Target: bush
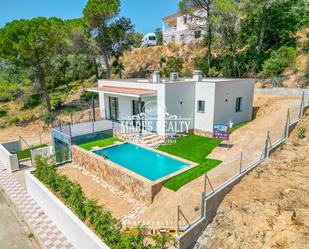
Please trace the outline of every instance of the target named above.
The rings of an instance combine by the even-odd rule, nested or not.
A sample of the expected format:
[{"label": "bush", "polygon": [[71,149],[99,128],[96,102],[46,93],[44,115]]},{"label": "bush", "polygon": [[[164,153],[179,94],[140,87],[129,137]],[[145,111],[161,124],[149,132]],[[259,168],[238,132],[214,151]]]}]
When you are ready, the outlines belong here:
[{"label": "bush", "polygon": [[119,249],[120,248],[124,249],[139,248],[141,249],[146,248],[152,249],[163,248],[167,248],[167,244],[172,240],[166,235],[160,239],[159,235],[154,238],[155,246],[146,245],[146,239],[148,236],[143,233],[144,227],[139,226],[131,231],[130,234],[121,234],[121,226],[114,217],[113,218],[110,212],[105,210],[103,207],[98,205],[96,201],[87,199],[84,194],[80,185],[69,180],[68,177],[60,175],[56,170],[55,166],[45,159],[41,157],[37,157],[35,161],[36,169],[33,174],[43,183],[47,185],[52,191],[59,195],[67,205],[71,207],[74,213],[83,221],[87,221],[107,245],[111,248]]},{"label": "bush", "polygon": [[32,95],[24,104],[21,109],[22,110],[32,109],[33,108],[39,105],[40,103],[41,105],[41,96],[37,94],[38,95]]},{"label": "bush", "polygon": [[299,139],[303,139],[307,136],[305,135],[306,131],[305,129],[306,128],[300,127],[298,131],[298,137]]},{"label": "bush", "polygon": [[274,78],[274,77],[279,75],[285,68],[291,65],[295,61],[296,57],[296,49],[291,47],[283,46],[278,49],[278,50],[274,51],[271,53],[271,57],[267,60],[265,61],[262,67],[261,77],[265,79],[266,78]]},{"label": "bush", "polygon": [[3,117],[7,115],[7,111],[2,107],[0,107],[0,117]]},{"label": "bush", "polygon": [[87,102],[91,100],[92,98],[97,99],[99,98],[99,95],[96,93],[86,91],[82,93],[80,97],[81,100]]},{"label": "bush", "polygon": [[18,125],[20,121],[21,120],[17,117],[14,117],[9,121],[9,125]]},{"label": "bush", "polygon": [[46,112],[48,113],[44,114],[42,120],[43,118],[44,123],[48,125],[52,123],[56,118],[56,114],[53,112]]},{"label": "bush", "polygon": [[183,62],[181,58],[175,57],[168,57],[164,66],[163,67],[161,71],[161,75],[164,77],[168,78],[172,72],[180,73],[183,67]]}]

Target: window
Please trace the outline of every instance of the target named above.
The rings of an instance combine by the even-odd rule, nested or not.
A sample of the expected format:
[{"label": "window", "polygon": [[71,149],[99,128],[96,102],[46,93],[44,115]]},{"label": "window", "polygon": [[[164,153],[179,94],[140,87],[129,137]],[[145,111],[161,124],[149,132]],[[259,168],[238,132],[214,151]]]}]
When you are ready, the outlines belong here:
[{"label": "window", "polygon": [[198,107],[197,112],[204,113],[205,111],[205,101],[203,101],[199,100],[198,103]]},{"label": "window", "polygon": [[241,112],[242,110],[242,100],[243,98],[242,97],[238,97],[237,99],[236,97],[236,109],[235,107],[236,112]]},{"label": "window", "polygon": [[199,39],[201,36],[201,31],[199,30],[197,31],[195,31],[194,34],[195,39]]},{"label": "window", "polygon": [[186,24],[187,22],[187,16],[185,14],[183,17],[183,23]]},{"label": "window", "polygon": [[150,36],[147,38],[151,41],[155,41],[156,40],[156,36]]},{"label": "window", "polygon": [[175,42],[175,35],[172,35],[171,38],[171,42]]},{"label": "window", "polygon": [[180,41],[184,41],[185,39],[185,34],[181,34],[180,37]]}]

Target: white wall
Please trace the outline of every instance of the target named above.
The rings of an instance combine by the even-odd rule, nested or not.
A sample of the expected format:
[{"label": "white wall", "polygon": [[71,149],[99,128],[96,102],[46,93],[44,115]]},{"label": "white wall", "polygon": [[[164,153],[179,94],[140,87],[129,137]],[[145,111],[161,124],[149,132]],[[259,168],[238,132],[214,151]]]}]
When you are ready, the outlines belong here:
[{"label": "white wall", "polygon": [[[215,105],[215,109],[214,122],[217,124],[229,124],[229,122],[233,122],[235,124],[251,120],[252,118],[252,111],[254,91],[254,80],[247,79],[243,80],[234,80],[231,82],[220,82],[216,83]],[[236,112],[235,108],[236,106],[236,97],[242,97],[242,112]]]},{"label": "white wall", "polygon": [[192,129],[194,126],[194,111],[195,105],[194,101],[195,95],[195,86],[194,82],[178,82],[176,83],[167,83],[166,86],[166,101],[165,99],[167,112],[172,115],[176,115],[179,117],[191,119],[189,129]]},{"label": "white wall", "polygon": [[[204,26],[205,26],[205,21],[201,20],[197,20],[191,19],[189,15],[187,15],[187,23],[184,22],[184,15],[182,15],[163,21],[163,35],[164,43],[167,44],[171,42],[172,42],[172,36],[176,37],[175,38],[175,42],[180,43],[188,43],[193,42],[200,41],[203,39],[203,35],[205,31],[199,27]],[[165,23],[169,23],[171,19],[172,20],[176,20],[176,28],[173,27],[165,29]],[[199,11],[195,11],[194,15],[202,16],[206,16],[206,15],[205,11],[201,10],[202,11],[197,10]],[[201,37],[196,39],[194,35],[194,30],[201,30]],[[185,35],[185,39],[183,40],[180,39],[181,35]]]},{"label": "white wall", "polygon": [[20,141],[18,139],[17,141],[13,141],[7,142],[0,144],[0,160],[6,165],[7,169],[11,172],[15,171],[19,169],[19,163],[18,158],[16,153],[21,149]]},{"label": "white wall", "polygon": [[29,193],[51,219],[68,240],[69,240],[76,249],[110,249],[106,244],[102,242],[100,238],[96,235],[74,214],[52,193],[37,179],[29,172],[25,172],[26,185],[28,193]]},{"label": "white wall", "polygon": [[[194,109],[195,117],[195,129],[197,129],[208,132],[212,132],[213,130],[214,111],[215,101],[215,91],[216,83],[212,82],[207,83],[205,82],[196,82],[195,95],[195,105]],[[201,101],[205,101],[205,112],[203,113],[197,112],[198,108],[197,104],[199,100]]]},{"label": "white wall", "polygon": [[[105,86],[123,87],[132,88],[147,89],[156,91],[156,96],[159,106],[165,106],[165,83],[153,83],[149,82],[145,83],[139,82],[130,82],[124,81],[118,80],[120,81],[114,80],[115,81],[107,80],[98,80],[98,87]],[[119,114],[120,118],[127,117],[131,115],[132,111],[132,100],[137,98],[130,97],[126,96],[117,95],[113,95],[104,94],[106,97],[104,106],[100,100],[100,108],[106,108],[107,112],[107,117],[109,117],[109,113],[108,100],[107,96],[114,96],[119,98]],[[165,112],[164,108],[158,108],[158,119],[164,120]],[[160,135],[164,135],[165,132],[164,127],[165,126],[159,125],[159,121],[157,124],[157,131]]]}]

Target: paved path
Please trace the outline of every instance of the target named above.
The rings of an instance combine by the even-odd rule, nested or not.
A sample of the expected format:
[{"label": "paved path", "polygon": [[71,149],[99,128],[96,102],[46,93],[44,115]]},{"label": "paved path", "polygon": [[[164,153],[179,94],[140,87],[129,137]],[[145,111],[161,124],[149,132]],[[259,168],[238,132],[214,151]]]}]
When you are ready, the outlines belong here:
[{"label": "paved path", "polygon": [[22,248],[25,249],[29,249],[40,248],[37,246],[33,246],[31,238],[31,232],[23,221],[17,216],[13,206],[5,199],[0,188],[0,248],[14,249],[18,249]]},{"label": "paved path", "polygon": [[70,243],[58,229],[41,208],[32,198],[16,179],[4,166],[0,160],[0,185],[13,203],[14,203],[17,209],[22,216],[30,227],[38,240],[42,248],[51,249],[73,249],[73,247]]}]

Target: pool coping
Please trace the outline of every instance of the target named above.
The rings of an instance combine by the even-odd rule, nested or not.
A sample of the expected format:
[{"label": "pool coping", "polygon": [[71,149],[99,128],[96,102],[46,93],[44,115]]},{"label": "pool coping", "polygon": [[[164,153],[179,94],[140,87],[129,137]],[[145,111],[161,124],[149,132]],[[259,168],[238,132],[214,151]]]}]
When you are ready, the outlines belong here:
[{"label": "pool coping", "polygon": [[195,162],[164,152],[155,149],[139,144],[134,143],[130,141],[125,141],[119,143],[100,148],[100,150],[121,145],[122,144],[129,143],[143,148],[165,156],[169,157],[182,162],[189,164],[189,165],[182,169],[176,171],[172,173],[157,179],[154,181],[151,180],[131,170],[127,169],[127,168],[108,159],[104,159],[93,151],[97,151],[99,150],[94,150],[88,151],[107,162],[113,166],[128,173],[133,175],[144,182],[152,186],[152,185],[156,185],[160,183],[163,183],[172,178],[180,174],[198,166],[199,164]]}]

